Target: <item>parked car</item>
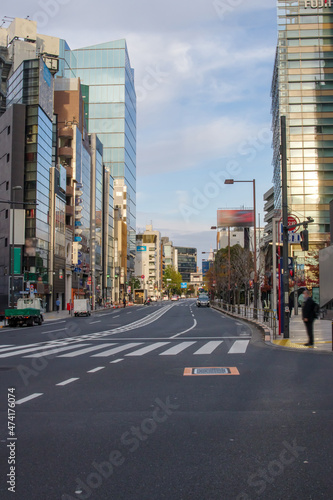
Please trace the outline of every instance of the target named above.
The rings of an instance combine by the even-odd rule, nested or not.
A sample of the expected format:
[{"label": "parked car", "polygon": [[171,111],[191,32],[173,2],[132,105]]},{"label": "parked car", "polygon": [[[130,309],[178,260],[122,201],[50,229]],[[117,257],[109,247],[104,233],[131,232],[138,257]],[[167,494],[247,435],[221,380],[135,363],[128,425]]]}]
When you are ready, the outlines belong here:
[{"label": "parked car", "polygon": [[171,301],[178,301],[179,300],[179,296],[178,295],[174,295],[171,297]]},{"label": "parked car", "polygon": [[197,307],[210,307],[210,302],[209,297],[205,294],[200,294],[198,298],[196,303]]}]

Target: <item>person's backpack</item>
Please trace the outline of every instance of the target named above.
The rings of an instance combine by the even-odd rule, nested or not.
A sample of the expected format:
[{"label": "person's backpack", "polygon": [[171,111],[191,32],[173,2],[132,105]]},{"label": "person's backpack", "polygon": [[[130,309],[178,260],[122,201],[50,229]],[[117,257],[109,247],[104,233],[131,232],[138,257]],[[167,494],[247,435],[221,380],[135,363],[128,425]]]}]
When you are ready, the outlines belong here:
[{"label": "person's backpack", "polygon": [[316,319],[318,319],[320,314],[320,310],[319,303],[318,305],[315,301],[314,304],[314,309],[313,307],[314,317]]}]

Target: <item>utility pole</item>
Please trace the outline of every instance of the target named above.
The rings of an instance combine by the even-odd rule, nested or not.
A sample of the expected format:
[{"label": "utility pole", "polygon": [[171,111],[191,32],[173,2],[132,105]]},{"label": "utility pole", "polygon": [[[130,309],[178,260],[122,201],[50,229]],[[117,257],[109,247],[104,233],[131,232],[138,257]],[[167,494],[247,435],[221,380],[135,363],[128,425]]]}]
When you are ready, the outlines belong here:
[{"label": "utility pole", "polygon": [[283,236],[283,306],[284,324],[284,338],[289,339],[289,284],[288,261],[288,250],[289,252],[288,243],[288,204],[287,167],[287,152],[286,129],[286,117],[281,115],[281,150],[282,194],[282,214]]}]

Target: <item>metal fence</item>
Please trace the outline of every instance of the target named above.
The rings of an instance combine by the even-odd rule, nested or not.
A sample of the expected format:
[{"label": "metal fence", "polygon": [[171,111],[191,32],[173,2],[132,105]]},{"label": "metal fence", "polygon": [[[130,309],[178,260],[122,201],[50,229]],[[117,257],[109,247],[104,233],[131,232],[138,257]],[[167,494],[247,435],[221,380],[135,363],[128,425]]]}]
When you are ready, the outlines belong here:
[{"label": "metal fence", "polygon": [[229,312],[243,318],[252,319],[257,321],[265,325],[273,331],[273,339],[276,339],[277,332],[278,326],[278,319],[275,314],[273,310],[256,309],[253,307],[242,305],[238,305],[230,304],[221,300],[215,300],[212,304],[216,307],[223,311]]}]

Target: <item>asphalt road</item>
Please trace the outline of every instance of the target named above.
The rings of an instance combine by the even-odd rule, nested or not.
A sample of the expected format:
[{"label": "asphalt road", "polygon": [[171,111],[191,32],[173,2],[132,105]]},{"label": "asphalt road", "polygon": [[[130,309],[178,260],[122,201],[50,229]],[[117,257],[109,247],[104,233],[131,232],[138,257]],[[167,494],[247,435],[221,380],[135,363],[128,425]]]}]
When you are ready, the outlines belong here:
[{"label": "asphalt road", "polygon": [[[333,498],[333,436],[332,355],[328,353],[290,351],[264,345],[258,332],[246,324],[207,308],[196,308],[193,300],[185,300],[174,304],[162,303],[98,313],[88,318],[69,318],[30,328],[1,329],[0,337],[0,499],[15,498],[22,500],[58,500],[79,499],[108,500],[166,500],[329,499]],[[14,420],[12,400],[16,400]]]}]

